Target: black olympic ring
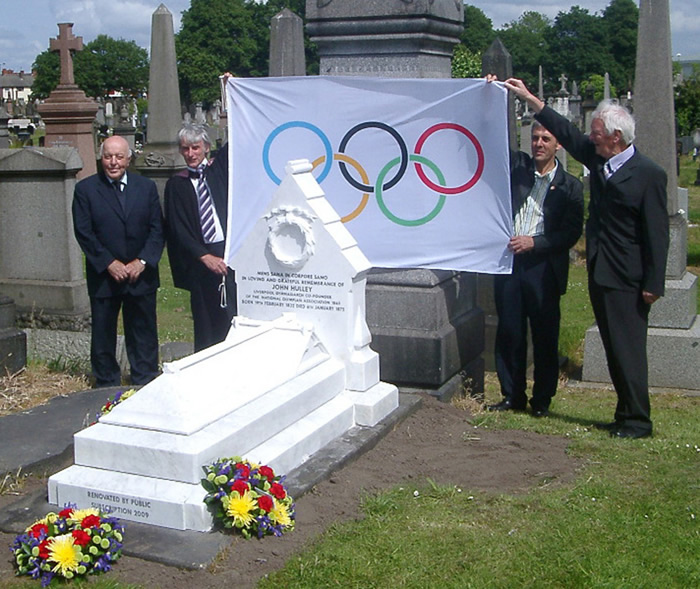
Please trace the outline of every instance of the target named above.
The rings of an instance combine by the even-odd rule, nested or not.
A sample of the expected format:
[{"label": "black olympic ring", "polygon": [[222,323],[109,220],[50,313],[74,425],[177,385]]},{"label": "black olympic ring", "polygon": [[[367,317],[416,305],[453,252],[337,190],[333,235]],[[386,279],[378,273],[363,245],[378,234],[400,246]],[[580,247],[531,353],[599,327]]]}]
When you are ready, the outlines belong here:
[{"label": "black olympic ring", "polygon": [[[397,142],[401,151],[400,165],[394,177],[382,186],[382,190],[387,190],[397,184],[403,176],[407,168],[409,160],[407,147],[401,135],[394,129],[385,123],[374,121],[368,121],[357,125],[348,131],[340,143],[338,149],[339,153],[344,153],[348,143],[354,134],[364,129],[373,127],[387,131]],[[370,193],[374,192],[374,187],[357,181],[350,175],[344,162],[340,161],[339,166],[342,174],[346,181],[359,190]]]}]

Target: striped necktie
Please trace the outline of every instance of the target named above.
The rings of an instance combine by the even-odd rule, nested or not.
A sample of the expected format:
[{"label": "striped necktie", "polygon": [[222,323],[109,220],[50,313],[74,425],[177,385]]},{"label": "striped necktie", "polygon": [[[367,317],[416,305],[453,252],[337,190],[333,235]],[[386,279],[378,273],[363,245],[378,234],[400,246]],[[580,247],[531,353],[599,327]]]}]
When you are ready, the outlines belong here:
[{"label": "striped necktie", "polygon": [[209,189],[204,176],[205,165],[200,165],[197,169],[198,178],[197,189],[198,204],[199,210],[202,233],[205,243],[211,243],[215,240],[216,232],[214,217],[214,212],[213,203]]}]

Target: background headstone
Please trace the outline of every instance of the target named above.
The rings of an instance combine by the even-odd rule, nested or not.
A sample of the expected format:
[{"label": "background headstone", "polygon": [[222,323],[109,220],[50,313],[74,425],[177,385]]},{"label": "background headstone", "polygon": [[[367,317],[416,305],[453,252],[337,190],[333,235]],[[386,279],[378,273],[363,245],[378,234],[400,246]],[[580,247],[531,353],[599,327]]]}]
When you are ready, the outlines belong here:
[{"label": "background headstone", "polygon": [[270,57],[269,76],[302,76],[306,74],[306,68],[304,48],[303,25],[302,19],[286,7],[271,19],[270,38]]}]

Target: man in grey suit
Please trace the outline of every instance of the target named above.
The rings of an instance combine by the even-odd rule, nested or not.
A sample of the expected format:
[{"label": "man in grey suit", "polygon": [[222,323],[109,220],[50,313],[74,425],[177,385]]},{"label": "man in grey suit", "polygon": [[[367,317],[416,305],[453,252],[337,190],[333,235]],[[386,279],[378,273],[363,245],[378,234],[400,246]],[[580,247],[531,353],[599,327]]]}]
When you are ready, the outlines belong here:
[{"label": "man in grey suit", "polygon": [[529,104],[538,120],[552,133],[571,155],[590,169],[590,193],[589,216],[586,226],[586,245],[589,294],[605,350],[610,375],[618,397],[614,422],[595,425],[609,431],[611,436],[621,438],[638,438],[652,435],[648,386],[647,341],[648,317],[651,305],[664,293],[666,263],[669,241],[666,186],[667,178],[663,169],[639,152],[634,145],[635,124],[632,115],[623,107],[610,101],[602,102],[593,114],[590,135],[583,134],[576,126],[547,106],[527,89],[521,80],[511,78],[505,81],[506,87]]},{"label": "man in grey suit", "polygon": [[145,177],[126,172],[132,155],[125,138],[113,136],[103,142],[100,152],[102,171],[80,181],[75,188],[72,210],[75,236],[85,255],[88,293],[90,297],[92,317],[91,362],[96,387],[120,386],[121,374],[116,355],[117,319],[122,309],[126,348],[131,370],[131,384],[144,385],[158,375],[158,342],[156,318],[156,292],[159,285],[158,265],[164,245],[161,209],[155,183]]}]

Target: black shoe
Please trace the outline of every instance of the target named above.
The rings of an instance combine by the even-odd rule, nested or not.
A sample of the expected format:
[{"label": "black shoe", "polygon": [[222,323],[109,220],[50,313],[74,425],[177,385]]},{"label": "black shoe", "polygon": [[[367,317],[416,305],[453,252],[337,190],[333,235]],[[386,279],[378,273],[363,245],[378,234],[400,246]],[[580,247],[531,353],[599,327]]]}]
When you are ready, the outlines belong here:
[{"label": "black shoe", "polygon": [[618,430],[621,426],[621,424],[617,422],[612,422],[610,423],[594,423],[593,426],[596,429],[611,432]]},{"label": "black shoe", "polygon": [[624,426],[610,432],[610,436],[615,438],[628,439],[636,439],[648,437],[652,437],[652,430],[639,430]]},{"label": "black shoe", "polygon": [[533,408],[532,412],[532,416],[536,418],[540,418],[545,417],[549,415],[549,413],[548,409],[535,409]]},{"label": "black shoe", "polygon": [[493,405],[489,405],[487,408],[488,411],[525,411],[526,408],[524,404],[514,404],[510,399],[505,399],[499,403]]}]

